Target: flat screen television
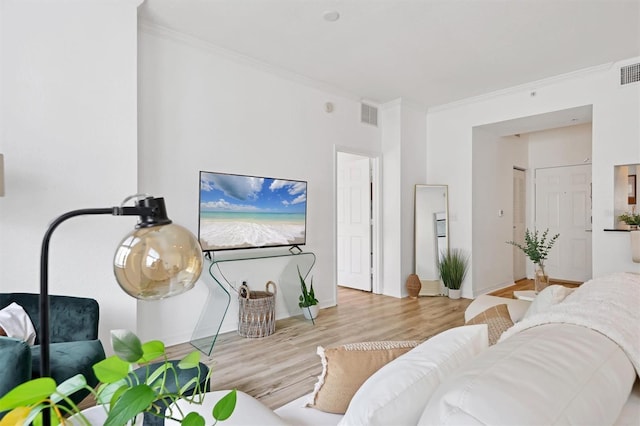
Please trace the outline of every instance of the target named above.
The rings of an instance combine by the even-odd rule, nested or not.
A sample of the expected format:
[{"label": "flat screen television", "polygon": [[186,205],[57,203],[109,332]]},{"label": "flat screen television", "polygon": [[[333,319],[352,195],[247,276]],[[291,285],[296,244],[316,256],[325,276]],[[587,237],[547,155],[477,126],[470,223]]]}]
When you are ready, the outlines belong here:
[{"label": "flat screen television", "polygon": [[203,251],[207,252],[212,251],[305,245],[306,239],[307,181],[302,181],[213,172],[200,171],[200,182],[198,236]]}]

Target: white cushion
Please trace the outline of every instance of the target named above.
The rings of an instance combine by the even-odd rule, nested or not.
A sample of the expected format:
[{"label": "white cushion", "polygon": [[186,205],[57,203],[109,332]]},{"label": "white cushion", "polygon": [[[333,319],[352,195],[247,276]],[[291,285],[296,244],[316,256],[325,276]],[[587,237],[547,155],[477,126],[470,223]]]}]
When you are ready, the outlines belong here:
[{"label": "white cushion", "polygon": [[1,310],[0,311],[0,328],[4,329],[7,336],[25,341],[28,345],[33,345],[35,341],[36,335],[35,329],[31,320],[27,313],[25,312],[23,307],[14,302]]},{"label": "white cushion", "polygon": [[433,395],[419,421],[418,425],[516,425],[547,425],[562,424],[585,425],[607,425],[615,422],[629,396],[635,377],[633,366],[621,348],[605,336],[588,328],[569,324],[548,324],[525,330],[491,347],[463,366],[446,380]]},{"label": "white cushion", "polygon": [[[237,390],[237,397],[236,406],[231,417],[220,423],[226,426],[236,426],[243,425],[250,426],[259,425],[270,426],[283,426],[288,424],[270,409],[254,398],[243,392]],[[185,400],[180,400],[175,403],[184,413],[197,412],[205,418],[207,424],[213,424],[212,410],[216,403],[230,391],[225,390],[206,393],[201,405],[191,404]],[[179,425],[180,423],[170,419],[165,419],[165,425]]]},{"label": "white cushion", "polygon": [[570,288],[560,285],[550,285],[538,293],[526,312],[524,318],[530,317],[538,313],[543,312],[552,306],[561,302],[575,290],[575,288]]},{"label": "white cushion", "polygon": [[453,328],[434,336],[410,351],[387,364],[370,377],[359,389],[353,397],[345,414],[339,425],[365,425],[416,424],[431,394],[444,379],[461,365],[488,347],[488,333],[486,324]]},{"label": "white cushion", "polygon": [[[311,396],[310,394],[296,399],[275,410],[275,413],[283,419],[288,425],[303,426],[334,426],[338,424],[343,414],[328,413],[314,408],[308,407],[307,403]],[[225,423],[220,423],[221,426]]]},{"label": "white cushion", "polygon": [[640,380],[637,380],[628,399],[621,411],[620,415],[614,424],[617,426],[638,426],[640,417]]}]

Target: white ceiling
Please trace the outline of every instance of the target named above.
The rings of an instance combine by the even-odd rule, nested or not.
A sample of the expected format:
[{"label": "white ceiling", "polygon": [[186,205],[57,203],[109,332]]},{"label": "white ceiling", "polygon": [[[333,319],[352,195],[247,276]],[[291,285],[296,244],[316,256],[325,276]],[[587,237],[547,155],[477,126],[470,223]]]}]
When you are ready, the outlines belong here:
[{"label": "white ceiling", "polygon": [[[140,5],[141,20],[202,39],[234,54],[258,60],[271,68],[311,79],[366,100],[381,103],[402,97],[429,107],[527,83],[557,75],[640,55],[640,0],[149,0]],[[323,20],[323,11],[338,10],[341,18],[334,23]]]}]

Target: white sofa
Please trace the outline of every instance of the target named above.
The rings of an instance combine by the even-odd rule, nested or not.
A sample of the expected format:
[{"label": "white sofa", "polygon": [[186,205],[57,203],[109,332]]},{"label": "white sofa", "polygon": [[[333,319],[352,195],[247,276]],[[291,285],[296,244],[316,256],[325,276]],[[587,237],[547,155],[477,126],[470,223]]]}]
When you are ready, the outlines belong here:
[{"label": "white sofa", "polygon": [[[310,396],[301,397],[272,412],[253,398],[241,393],[235,413],[225,424],[351,425],[358,424],[483,425],[547,425],[551,424],[594,425],[640,425],[640,386],[638,380],[640,336],[639,328],[640,276],[617,274],[602,280],[592,280],[554,307],[547,309],[552,320],[538,320],[543,314],[524,317],[531,302],[480,295],[466,310],[466,320],[494,305],[505,303],[516,325],[506,332],[498,343],[461,362],[452,372],[441,369],[440,362],[450,356],[431,356],[456,339],[435,336],[423,344],[390,362],[368,379],[354,396],[345,415],[327,413],[305,406]],[[580,320],[553,319],[554,313],[569,311],[583,305],[589,307],[583,310],[589,320],[613,308],[624,319],[613,324],[629,321],[630,345],[621,337],[596,325],[571,324]],[[211,407],[224,392],[213,392],[205,406]],[[454,331],[441,333],[460,337],[469,332]],[[424,378],[430,375],[430,382],[425,388]],[[423,358],[430,356],[432,360],[420,363]],[[429,373],[421,374],[420,369],[430,369]],[[591,302],[602,306],[588,306]]]}]

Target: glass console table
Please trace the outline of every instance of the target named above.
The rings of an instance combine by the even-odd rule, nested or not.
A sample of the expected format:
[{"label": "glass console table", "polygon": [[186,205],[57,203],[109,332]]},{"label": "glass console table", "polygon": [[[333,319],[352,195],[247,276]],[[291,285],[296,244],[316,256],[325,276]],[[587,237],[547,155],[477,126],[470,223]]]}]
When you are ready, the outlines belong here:
[{"label": "glass console table", "polygon": [[[214,346],[230,307],[232,295],[236,299],[238,295],[239,280],[245,277],[241,271],[253,267],[266,267],[265,262],[270,262],[272,268],[278,270],[279,277],[275,281],[277,286],[276,307],[283,302],[290,317],[301,313],[298,303],[300,292],[300,283],[298,275],[298,268],[306,281],[316,261],[315,253],[309,252],[294,253],[288,252],[258,255],[253,257],[236,257],[214,258],[210,260],[209,274],[213,280],[200,280],[208,286],[208,296],[190,341],[193,346],[208,356],[212,354]],[[259,289],[255,286],[250,286],[252,290],[264,290],[263,286]],[[268,279],[262,280],[265,284]]]}]

